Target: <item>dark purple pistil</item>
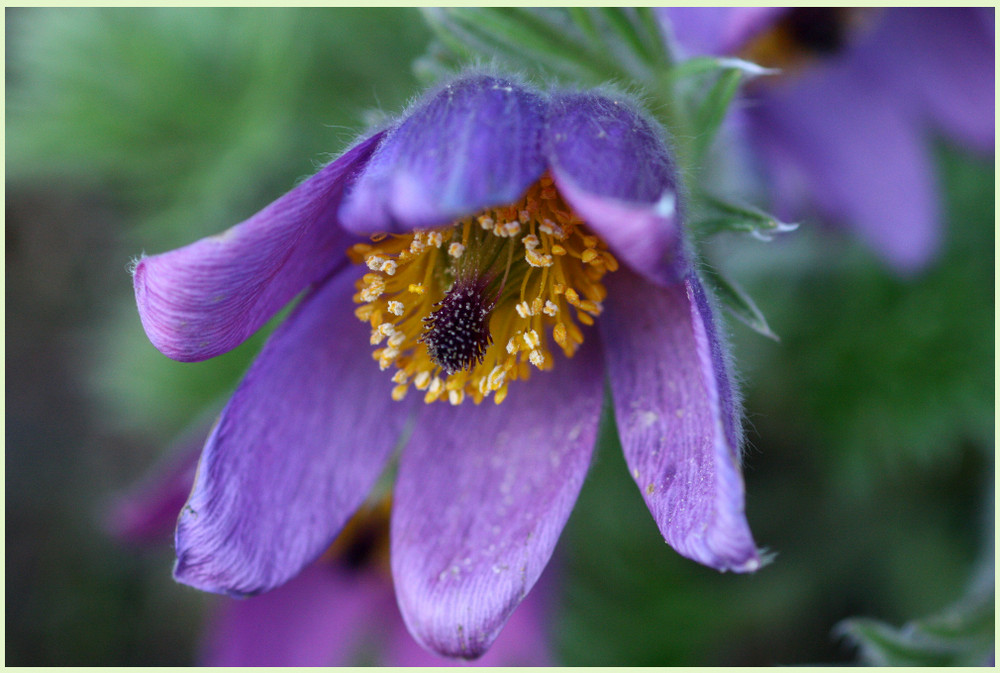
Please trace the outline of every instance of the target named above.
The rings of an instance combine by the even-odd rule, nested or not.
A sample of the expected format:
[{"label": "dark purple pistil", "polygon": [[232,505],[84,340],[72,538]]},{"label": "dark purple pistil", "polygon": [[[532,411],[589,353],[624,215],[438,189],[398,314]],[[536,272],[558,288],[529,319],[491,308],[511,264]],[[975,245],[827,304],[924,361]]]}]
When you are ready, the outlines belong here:
[{"label": "dark purple pistil", "polygon": [[472,368],[481,363],[492,340],[489,328],[489,319],[494,304],[486,296],[487,283],[481,280],[458,280],[430,314],[424,318],[424,331],[419,340],[426,345],[431,360],[449,374]]}]

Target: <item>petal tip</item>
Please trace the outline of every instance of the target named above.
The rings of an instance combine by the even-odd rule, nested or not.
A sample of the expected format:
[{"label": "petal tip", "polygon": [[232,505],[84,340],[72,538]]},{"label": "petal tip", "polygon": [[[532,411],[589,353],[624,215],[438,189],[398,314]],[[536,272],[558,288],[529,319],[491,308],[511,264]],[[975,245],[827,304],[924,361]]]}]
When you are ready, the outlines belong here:
[{"label": "petal tip", "polygon": [[517,199],[544,172],[545,162],[539,145],[544,122],[544,99],[532,88],[512,78],[481,72],[467,73],[430,90],[409,109],[389,131],[341,205],[339,216],[345,228],[359,235],[380,231],[402,231],[445,224],[457,217]]},{"label": "petal tip", "polygon": [[172,573],[173,577],[177,582],[205,592],[229,596],[235,598],[243,598],[261,593],[274,587],[235,588],[235,579],[220,576],[220,573],[212,571],[211,554],[198,554],[192,545],[187,545],[188,535],[184,528],[183,517],[178,523],[176,535],[176,557]]},{"label": "petal tip", "polygon": [[167,357],[179,361],[192,361],[191,357],[184,349],[176,347],[176,341],[171,335],[169,326],[164,325],[157,315],[158,311],[151,301],[150,294],[149,265],[152,258],[144,255],[133,260],[128,269],[132,277],[137,309],[142,326],[149,340],[155,348]]}]

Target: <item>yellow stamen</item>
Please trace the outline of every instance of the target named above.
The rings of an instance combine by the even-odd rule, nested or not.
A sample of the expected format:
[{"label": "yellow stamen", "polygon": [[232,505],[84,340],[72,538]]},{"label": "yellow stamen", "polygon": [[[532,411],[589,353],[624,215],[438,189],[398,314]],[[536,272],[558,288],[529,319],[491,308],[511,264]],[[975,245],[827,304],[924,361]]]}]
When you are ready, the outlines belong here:
[{"label": "yellow stamen", "polygon": [[[395,367],[391,399],[402,400],[411,386],[424,393],[425,402],[446,401],[455,406],[470,398],[477,404],[492,394],[498,404],[507,397],[511,381],[530,378],[533,369],[547,370],[556,365],[551,349],[556,346],[568,357],[573,357],[584,337],[577,323],[592,325],[606,295],[602,277],[619,266],[603,241],[591,233],[558,194],[550,177],[545,175],[518,203],[489,209],[445,227],[404,235],[382,234],[350,248],[349,257],[369,270],[357,283],[355,316],[371,326],[371,344],[379,347],[372,354],[382,370]],[[470,340],[480,346],[455,360],[440,356],[443,349],[450,356]],[[445,335],[428,349],[436,329]],[[489,328],[480,332],[474,323],[479,315],[487,316],[478,324]]]}]

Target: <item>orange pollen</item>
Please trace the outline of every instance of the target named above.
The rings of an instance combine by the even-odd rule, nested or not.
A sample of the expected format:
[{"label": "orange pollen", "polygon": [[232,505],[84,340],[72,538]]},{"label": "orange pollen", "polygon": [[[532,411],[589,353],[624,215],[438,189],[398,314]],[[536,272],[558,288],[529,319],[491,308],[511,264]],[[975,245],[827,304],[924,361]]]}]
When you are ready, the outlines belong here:
[{"label": "orange pollen", "polygon": [[374,235],[369,243],[357,243],[347,252],[352,261],[370,269],[356,283],[356,317],[370,324],[373,356],[383,371],[393,367],[391,398],[401,401],[412,387],[424,393],[424,402],[447,401],[456,406],[469,397],[477,404],[492,393],[497,404],[505,399],[511,381],[529,378],[533,369],[548,370],[554,366],[551,344],[556,344],[566,357],[572,357],[584,340],[578,322],[590,326],[601,312],[606,293],[602,280],[605,274],[617,270],[618,261],[563,200],[546,174],[516,203],[486,210],[443,227],[401,235]]}]

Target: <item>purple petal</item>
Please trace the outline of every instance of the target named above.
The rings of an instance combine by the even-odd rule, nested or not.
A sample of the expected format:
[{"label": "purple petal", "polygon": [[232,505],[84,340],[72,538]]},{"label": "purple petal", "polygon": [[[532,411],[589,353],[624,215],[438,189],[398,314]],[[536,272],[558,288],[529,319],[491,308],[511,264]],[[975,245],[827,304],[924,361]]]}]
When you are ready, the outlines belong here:
[{"label": "purple petal", "polygon": [[[546,585],[545,575],[513,613],[501,632],[485,654],[474,662],[476,666],[490,667],[535,666],[551,666],[554,662],[546,639],[549,611],[545,601],[549,598]],[[446,659],[429,652],[419,645],[407,630],[397,610],[393,610],[393,620],[391,628],[391,637],[383,664],[389,666],[454,666],[467,664],[464,660]]]},{"label": "purple petal", "polygon": [[126,494],[117,499],[110,511],[106,525],[112,535],[130,544],[140,545],[167,542],[176,524],[178,515],[187,499],[193,483],[199,456],[210,428],[199,425],[196,430],[187,433],[169,453],[166,459],[152,469],[150,476],[135,486]]},{"label": "purple petal", "polygon": [[602,399],[602,370],[599,353],[589,341],[573,359],[559,358],[551,372],[534,372],[530,380],[511,383],[509,397],[499,406],[487,400],[478,406],[448,407],[437,403],[425,410],[401,459],[391,522],[391,561],[400,609],[411,633],[424,646],[444,656],[474,658],[484,653],[544,568],[575,501],[590,461]]},{"label": "purple petal", "polygon": [[[849,226],[899,270],[908,273],[927,263],[940,245],[940,231],[937,191],[918,112],[902,104],[894,92],[878,85],[850,62],[815,72],[771,93],[748,113],[763,155],[771,160],[775,173],[792,172],[810,191],[820,209],[834,221]],[[792,183],[791,178],[778,176],[776,184]]]},{"label": "purple petal", "polygon": [[382,135],[377,134],[362,142],[309,179],[244,222],[219,234],[170,252],[140,259],[134,271],[134,284],[140,319],[152,344],[170,358],[183,361],[201,361],[227,351],[240,344],[301,291],[346,262],[345,250],[348,240],[338,226],[336,215],[345,185],[369,157]]},{"label": "purple petal", "polygon": [[785,8],[751,7],[668,7],[659,9],[660,17],[665,18],[675,40],[690,55],[700,55],[704,54],[721,55],[736,53],[754,37],[776,21]]},{"label": "purple petal", "polygon": [[390,383],[371,360],[368,328],[354,317],[352,274],[342,273],[307,297],[270,339],[229,402],[205,448],[193,492],[177,523],[175,578],[202,590],[240,595],[261,592],[282,584],[324,551],[371,488],[398,438],[410,407],[390,400]]},{"label": "purple petal", "polygon": [[637,112],[627,100],[610,98],[594,93],[559,94],[552,100],[546,134],[546,149],[557,187],[572,207],[610,246],[625,262],[654,281],[667,284],[676,281],[679,269],[685,268],[680,221],[682,217],[679,200],[676,169],[662,139],[663,132]]},{"label": "purple petal", "polygon": [[288,583],[266,594],[245,599],[226,599],[209,625],[201,663],[207,666],[316,666],[350,665],[368,630],[386,616],[399,620],[389,579],[377,573],[350,573],[329,562],[322,561],[306,568]]},{"label": "purple petal", "polygon": [[613,301],[608,301],[600,323],[619,432],[627,464],[665,540],[682,555],[719,570],[754,571],[760,562],[744,513],[744,491],[740,468],[740,437],[738,411],[728,365],[711,310],[698,279],[692,274],[684,283],[662,289],[625,270],[609,275],[608,288]]},{"label": "purple petal", "polygon": [[479,75],[456,80],[425,98],[388,134],[346,199],[341,214],[345,227],[360,234],[381,231],[399,231],[444,224],[484,208],[514,202],[543,174],[545,167],[539,147],[545,105],[541,96],[510,80]]},{"label": "purple petal", "polygon": [[951,8],[889,8],[879,27],[859,49],[866,69],[880,71],[886,85],[894,90],[899,105],[915,104],[922,107],[936,124],[949,135],[983,152],[993,152],[995,143],[995,62],[992,8],[988,27],[982,20],[981,8]]}]

